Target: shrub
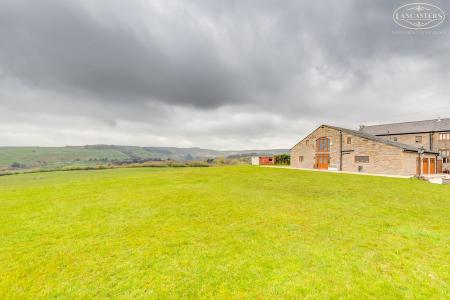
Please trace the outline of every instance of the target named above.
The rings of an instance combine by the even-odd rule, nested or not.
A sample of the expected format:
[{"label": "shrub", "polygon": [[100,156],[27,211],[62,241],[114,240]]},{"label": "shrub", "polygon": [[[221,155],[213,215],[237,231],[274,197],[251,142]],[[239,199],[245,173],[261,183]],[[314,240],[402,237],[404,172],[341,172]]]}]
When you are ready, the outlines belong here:
[{"label": "shrub", "polygon": [[14,162],[9,166],[13,169],[21,169],[26,168],[26,165],[16,162]]},{"label": "shrub", "polygon": [[288,154],[282,154],[278,155],[275,155],[274,158],[275,161],[273,162],[277,165],[289,165],[290,163],[290,155]]}]

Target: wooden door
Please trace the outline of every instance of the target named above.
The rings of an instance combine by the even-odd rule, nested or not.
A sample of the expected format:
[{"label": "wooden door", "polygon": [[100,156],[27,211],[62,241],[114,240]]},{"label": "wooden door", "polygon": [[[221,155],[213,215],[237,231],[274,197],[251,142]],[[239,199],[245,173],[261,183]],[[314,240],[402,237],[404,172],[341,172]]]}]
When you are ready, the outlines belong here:
[{"label": "wooden door", "polygon": [[329,154],[316,154],[316,164],[318,169],[328,169],[329,165]]},{"label": "wooden door", "polygon": [[434,158],[430,158],[430,174],[436,174],[436,159]]},{"label": "wooden door", "polygon": [[437,172],[438,174],[443,173],[443,161],[441,160],[437,160]]},{"label": "wooden door", "polygon": [[429,174],[429,159],[427,158],[423,158],[422,164],[423,168],[423,169],[422,173],[425,174]]}]

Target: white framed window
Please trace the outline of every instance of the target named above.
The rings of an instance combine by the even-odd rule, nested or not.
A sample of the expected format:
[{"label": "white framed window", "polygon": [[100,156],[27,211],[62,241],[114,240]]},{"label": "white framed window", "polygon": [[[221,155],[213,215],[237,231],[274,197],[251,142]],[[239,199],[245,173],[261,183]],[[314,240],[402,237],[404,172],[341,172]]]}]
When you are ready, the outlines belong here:
[{"label": "white framed window", "polygon": [[439,140],[450,140],[450,133],[439,133]]},{"label": "white framed window", "polygon": [[449,163],[450,159],[450,150],[448,149],[440,149],[439,152],[441,157],[443,157],[443,163]]}]

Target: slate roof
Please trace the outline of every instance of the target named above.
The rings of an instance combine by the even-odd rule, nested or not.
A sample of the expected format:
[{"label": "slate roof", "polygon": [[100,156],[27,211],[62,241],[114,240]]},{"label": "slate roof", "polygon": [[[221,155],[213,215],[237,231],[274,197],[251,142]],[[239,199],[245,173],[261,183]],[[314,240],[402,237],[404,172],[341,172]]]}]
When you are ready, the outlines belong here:
[{"label": "slate roof", "polygon": [[360,130],[362,132],[374,135],[393,135],[398,134],[417,133],[440,132],[450,131],[450,118],[443,119],[437,119],[420,121],[399,123],[386,124],[367,126],[362,126]]},{"label": "slate roof", "polygon": [[[409,145],[384,139],[380,137],[367,133],[360,131],[328,125],[322,125],[333,129],[342,131],[352,135],[356,136],[381,143],[392,146],[400,148],[406,151],[418,152],[419,148]],[[425,153],[438,154],[437,152],[436,152],[425,150]]]}]

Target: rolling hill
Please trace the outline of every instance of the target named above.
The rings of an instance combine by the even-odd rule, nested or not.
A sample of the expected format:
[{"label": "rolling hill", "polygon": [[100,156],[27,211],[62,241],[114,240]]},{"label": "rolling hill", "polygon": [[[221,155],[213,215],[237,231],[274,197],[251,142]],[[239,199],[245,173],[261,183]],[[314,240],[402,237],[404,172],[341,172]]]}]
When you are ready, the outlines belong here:
[{"label": "rolling hill", "polygon": [[244,156],[288,153],[287,149],[254,150],[232,151],[221,151],[208,149],[194,148],[158,147],[149,147],[106,145],[88,145],[84,146],[48,147],[0,147],[0,169],[30,169],[35,168],[52,169],[70,165],[89,166],[110,163],[127,163],[148,161],[155,160],[174,160],[178,161],[193,160],[203,160],[211,158],[234,156]]}]

